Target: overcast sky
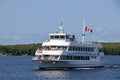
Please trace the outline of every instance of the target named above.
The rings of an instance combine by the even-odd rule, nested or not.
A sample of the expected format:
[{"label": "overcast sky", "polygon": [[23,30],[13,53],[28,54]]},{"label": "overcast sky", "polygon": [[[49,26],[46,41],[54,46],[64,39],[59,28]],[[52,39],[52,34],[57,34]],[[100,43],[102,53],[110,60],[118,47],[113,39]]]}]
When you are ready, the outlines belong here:
[{"label": "overcast sky", "polygon": [[75,34],[80,41],[82,40],[81,36],[82,30],[82,24],[83,18],[85,21],[85,25],[88,26],[93,29],[93,33],[86,33],[85,41],[94,41],[113,42],[120,42],[120,1],[118,0],[0,0],[0,44],[21,44],[38,43],[43,41],[47,38],[49,33],[57,31],[58,25],[61,21],[63,22],[65,26],[64,27],[66,33]]}]

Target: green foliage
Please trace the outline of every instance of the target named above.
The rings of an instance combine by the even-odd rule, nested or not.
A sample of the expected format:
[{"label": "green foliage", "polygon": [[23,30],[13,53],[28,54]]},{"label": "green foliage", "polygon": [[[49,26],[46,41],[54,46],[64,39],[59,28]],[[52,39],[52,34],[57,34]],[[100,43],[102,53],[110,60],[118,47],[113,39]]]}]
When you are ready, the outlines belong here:
[{"label": "green foliage", "polygon": [[[34,55],[37,48],[42,46],[41,45],[40,43],[37,44],[28,44],[14,45],[0,45],[0,56],[1,54],[4,55]],[[120,55],[120,43],[101,43],[103,46],[102,50],[105,54],[106,55]]]},{"label": "green foliage", "polygon": [[5,55],[34,55],[35,52],[38,47],[41,47],[41,44],[23,44],[19,45],[1,45],[0,48],[0,54]]},{"label": "green foliage", "polygon": [[102,43],[103,47],[103,50],[106,55],[120,55],[120,43],[116,43],[118,42],[114,43]]}]

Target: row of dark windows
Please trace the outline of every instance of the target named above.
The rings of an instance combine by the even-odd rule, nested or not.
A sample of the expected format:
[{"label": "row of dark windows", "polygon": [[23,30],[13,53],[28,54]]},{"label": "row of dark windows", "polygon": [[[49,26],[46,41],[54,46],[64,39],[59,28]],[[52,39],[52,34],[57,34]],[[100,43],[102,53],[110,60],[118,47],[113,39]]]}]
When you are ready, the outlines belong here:
[{"label": "row of dark windows", "polygon": [[90,60],[90,57],[92,59],[96,59],[98,57],[96,56],[69,56],[65,55],[67,56],[63,55],[61,56],[55,55],[46,55],[42,56],[39,56],[39,59],[50,60],[52,60],[54,57],[54,59],[58,59],[60,56],[60,60]]},{"label": "row of dark windows", "polygon": [[75,36],[73,35],[52,35],[51,34],[50,39],[71,39],[69,40],[74,41],[75,40]]},{"label": "row of dark windows", "polygon": [[69,51],[86,51],[93,52],[94,50],[94,48],[92,47],[79,47],[71,46],[70,48],[69,46]]},{"label": "row of dark windows", "polygon": [[44,48],[43,46],[44,50],[67,50],[67,46],[44,46]]},{"label": "row of dark windows", "polygon": [[51,38],[49,39],[66,39],[64,38],[69,39],[69,36],[65,35],[67,36],[61,35],[53,35],[49,37]]},{"label": "row of dark windows", "polygon": [[90,56],[61,56],[60,59],[63,60],[90,60]]}]

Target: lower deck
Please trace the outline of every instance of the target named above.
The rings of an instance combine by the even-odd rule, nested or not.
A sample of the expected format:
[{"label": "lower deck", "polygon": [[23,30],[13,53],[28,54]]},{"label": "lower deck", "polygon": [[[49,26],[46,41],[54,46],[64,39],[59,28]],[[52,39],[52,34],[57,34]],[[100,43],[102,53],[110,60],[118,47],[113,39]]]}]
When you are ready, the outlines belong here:
[{"label": "lower deck", "polygon": [[34,60],[38,60],[45,61],[58,60],[99,60],[100,59],[99,56],[88,56],[82,55],[84,56],[80,56],[76,55],[78,56],[73,55],[75,56],[69,55],[40,55],[42,56],[37,56],[32,59]]}]

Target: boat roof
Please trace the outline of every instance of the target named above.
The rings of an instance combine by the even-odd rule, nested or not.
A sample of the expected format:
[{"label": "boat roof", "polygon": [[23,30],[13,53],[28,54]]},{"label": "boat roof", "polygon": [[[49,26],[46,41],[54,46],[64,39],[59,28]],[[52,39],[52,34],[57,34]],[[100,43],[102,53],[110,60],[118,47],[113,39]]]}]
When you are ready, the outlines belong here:
[{"label": "boat roof", "polygon": [[67,35],[69,34],[61,33],[52,33],[50,34],[49,35],[49,36],[56,35]]}]

